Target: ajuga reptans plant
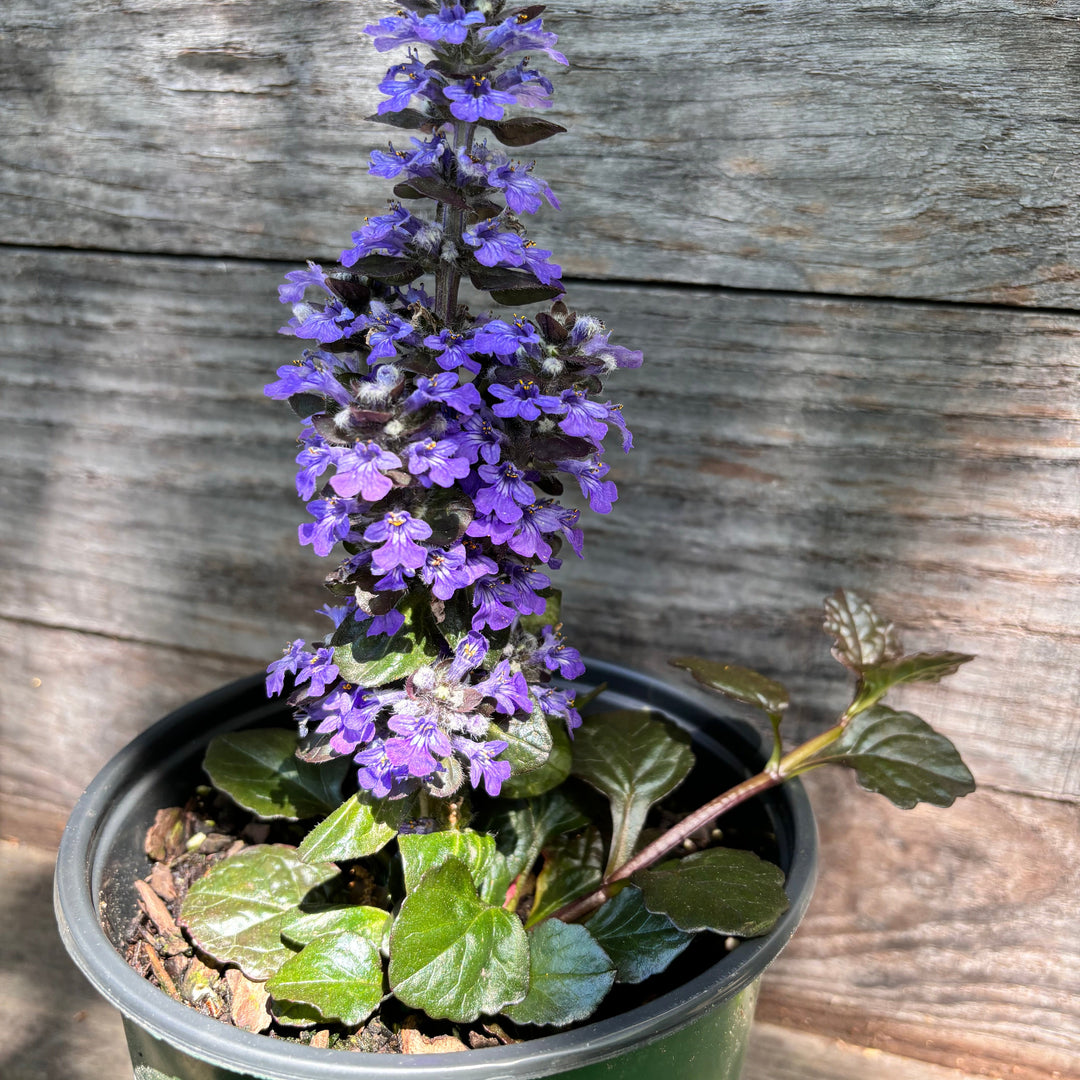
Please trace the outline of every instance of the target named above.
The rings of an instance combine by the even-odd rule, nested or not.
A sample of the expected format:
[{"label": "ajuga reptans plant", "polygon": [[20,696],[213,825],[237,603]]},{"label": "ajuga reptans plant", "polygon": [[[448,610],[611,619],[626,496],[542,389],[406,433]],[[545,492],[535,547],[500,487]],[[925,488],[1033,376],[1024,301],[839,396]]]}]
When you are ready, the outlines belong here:
[{"label": "ajuga reptans plant", "polygon": [[[308,510],[299,543],[338,561],[325,582],[338,601],[321,609],[333,626],[321,644],[294,640],[268,670],[267,691],[288,694],[300,730],[243,731],[214,740],[204,762],[213,784],[254,815],[298,822],[298,847],[260,844],[226,858],[190,887],[181,921],[200,952],[266,989],[278,1028],[329,1026],[341,1045],[387,1001],[459,1025],[498,1015],[523,1030],[566,1026],[590,1017],[615,982],[639,983],[664,970],[699,932],[744,938],[767,932],[787,906],[781,869],[748,852],[711,845],[708,826],[722,813],[767,788],[829,760],[855,768],[862,783],[902,805],[950,803],[972,785],[954,747],[917,718],[879,703],[889,685],[948,675],[970,657],[954,653],[901,656],[892,629],[855,595],[840,593],[829,602],[827,626],[858,682],[851,707],[820,737],[785,754],[779,730],[787,691],[753,671],[694,659],[678,660],[711,688],[766,711],[776,731],[775,751],[761,773],[688,813],[641,846],[649,810],[682,783],[694,761],[687,739],[651,712],[582,713],[568,684],[585,672],[578,651],[563,639],[551,576],[565,553],[585,554],[579,511],[560,500],[570,484],[594,512],[609,513],[618,495],[604,462],[605,438],[629,452],[633,443],[620,409],[602,390],[607,375],[642,364],[642,354],[612,341],[602,322],[565,304],[558,265],[528,237],[520,217],[559,201],[531,164],[508,154],[563,130],[527,111],[549,107],[553,84],[526,54],[566,64],[537,7],[506,11],[498,0],[446,6],[407,0],[402,11],[366,28],[377,50],[408,49],[379,85],[384,97],[375,116],[400,130],[395,142],[371,155],[370,171],[394,184],[387,212],[365,220],[336,264],[293,271],[279,293],[292,312],[284,331],[307,345],[265,393],[289,402],[302,423],[296,487]],[[470,310],[460,299],[464,280],[512,314]],[[347,884],[360,875],[374,886],[366,903]]]}]

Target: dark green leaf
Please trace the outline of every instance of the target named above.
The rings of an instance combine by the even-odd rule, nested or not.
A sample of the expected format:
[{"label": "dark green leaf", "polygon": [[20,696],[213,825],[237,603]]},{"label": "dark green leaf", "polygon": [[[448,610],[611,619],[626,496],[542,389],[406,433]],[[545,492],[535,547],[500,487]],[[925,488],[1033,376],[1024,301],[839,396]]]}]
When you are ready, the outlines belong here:
[{"label": "dark green leaf", "polygon": [[944,807],[975,790],[974,780],[953,744],[914,714],[896,711],[884,705],[877,705],[853,717],[838,739],[810,760],[810,764],[839,763],[855,770],[859,784],[868,790],[880,793],[899,807],[908,809],[921,802]]},{"label": "dark green leaf", "polygon": [[[396,186],[393,191],[400,197],[411,198],[418,196],[426,197],[458,209],[466,209],[470,206],[460,191],[432,177],[412,177],[407,182]],[[403,195],[399,189],[407,188],[417,194]]]},{"label": "dark green leaf", "polygon": [[401,823],[410,814],[413,803],[410,799],[388,800],[375,799],[365,792],[358,792],[347,800],[304,837],[297,853],[307,861],[333,861],[357,859],[375,853],[396,836]]},{"label": "dark green leaf", "polygon": [[506,741],[508,745],[500,759],[509,761],[512,767],[512,777],[528,773],[541,767],[547,760],[552,750],[552,735],[545,716],[537,707],[529,718],[511,717],[504,727],[493,722],[489,727],[487,739]]},{"label": "dark green leaf", "polygon": [[823,628],[836,639],[832,652],[835,658],[856,673],[861,673],[866,667],[900,656],[901,648],[894,626],[879,616],[868,602],[855,593],[840,589],[825,601],[826,615]]},{"label": "dark green leaf", "polygon": [[544,626],[558,624],[560,620],[562,593],[558,588],[549,587],[542,590],[537,594],[545,599],[545,608],[543,612],[537,615],[520,616],[518,625],[524,630],[539,637]]},{"label": "dark green leaf", "polygon": [[406,893],[414,892],[425,876],[452,859],[459,861],[467,868],[475,887],[487,903],[502,904],[510,879],[505,859],[497,849],[493,836],[467,830],[401,835],[399,842]]},{"label": "dark green leaf", "polygon": [[294,947],[304,947],[323,935],[343,933],[357,934],[366,938],[376,947],[380,946],[391,917],[389,912],[377,907],[358,905],[329,905],[308,909],[296,909],[286,914],[281,925],[280,934],[285,943]]},{"label": "dark green leaf", "polygon": [[632,886],[627,886],[598,910],[585,925],[616,966],[618,983],[637,983],[666,969],[671,962],[684,951],[694,936],[678,929],[667,916],[650,912],[645,906],[641,890]]},{"label": "dark green leaf", "polygon": [[789,692],[783,685],[757,672],[747,668],[694,657],[681,657],[669,661],[673,666],[688,670],[699,683],[730,698],[761,709],[771,715],[779,714],[787,708],[789,701]]},{"label": "dark green leaf", "polygon": [[341,783],[348,768],[348,760],[344,758],[318,765],[309,764],[296,758],[297,738],[295,732],[281,729],[259,729],[236,732],[214,738],[208,746],[203,765],[214,786],[227,794],[240,806],[261,817],[295,820],[326,814],[339,803]]},{"label": "dark green leaf", "polygon": [[432,125],[435,121],[417,110],[407,108],[398,111],[372,115],[365,118],[367,121],[384,123],[407,130],[419,130]]},{"label": "dark green leaf", "polygon": [[506,120],[481,122],[505,145],[516,147],[530,145],[568,130],[553,122],[533,117],[517,117]]},{"label": "dark green leaf", "polygon": [[569,902],[575,900],[599,886],[603,876],[604,846],[602,837],[596,827],[591,827],[583,833],[560,839],[545,849],[545,861],[536,883],[533,905],[526,923],[527,927],[539,922]]},{"label": "dark green leaf", "polygon": [[518,307],[530,304],[541,303],[562,295],[564,291],[560,286],[539,284],[533,285],[525,285],[509,289],[491,289],[490,293],[492,300],[499,305],[511,307]]},{"label": "dark green leaf", "polygon": [[289,406],[297,417],[305,419],[317,413],[324,411],[326,407],[326,399],[321,396],[309,393],[293,394],[288,399]]},{"label": "dark green leaf", "polygon": [[615,968],[608,956],[584,926],[549,919],[529,932],[530,967],[529,990],[524,1000],[505,1009],[506,1015],[519,1024],[561,1026],[585,1019],[593,1013],[612,986],[615,976]]},{"label": "dark green leaf", "polygon": [[393,992],[405,1005],[423,1010],[429,1016],[467,1024],[482,1014],[494,1014],[526,997],[529,975],[529,948],[525,932],[517,917],[478,898],[469,870],[460,860],[452,859],[427,874],[413,892],[406,897],[391,931],[389,977]]},{"label": "dark green leaf", "polygon": [[406,623],[392,638],[385,635],[367,636],[365,623],[359,623],[351,619],[345,621],[333,637],[334,661],[343,679],[358,685],[371,688],[379,687],[407,677],[423,665],[433,662],[438,656],[438,646],[424,628],[411,623],[407,613]]},{"label": "dark green leaf", "polygon": [[519,803],[500,803],[498,810],[491,822],[491,831],[494,835],[499,849],[506,859],[511,880],[531,868],[545,845],[554,838],[586,826],[589,820],[561,789],[557,788]]},{"label": "dark green leaf", "polygon": [[689,772],[695,760],[687,736],[652,711],[615,711],[591,715],[575,736],[573,772],[606,795],[611,803],[613,836],[606,869],[607,875],[627,861],[633,853],[650,807],[677,787]]},{"label": "dark green leaf", "polygon": [[423,273],[423,267],[418,263],[386,255],[372,254],[360,259],[350,268],[355,272],[388,284],[408,284]]},{"label": "dark green leaf", "polygon": [[551,749],[545,762],[538,768],[519,775],[513,775],[501,786],[501,797],[514,799],[535,797],[557,787],[570,775],[572,759],[572,746],[563,718],[545,718],[551,737]]},{"label": "dark green leaf", "polygon": [[382,960],[377,947],[360,934],[338,933],[317,938],[284,963],[266,985],[274,1000],[313,1007],[324,1020],[354,1026],[368,1017],[378,1006],[382,998],[383,978]]},{"label": "dark green leaf", "polygon": [[281,941],[281,928],[312,890],[338,875],[338,868],[332,864],[312,864],[302,861],[294,850],[283,847],[262,845],[223,860],[192,885],[182,905],[181,920],[200,949],[221,962],[236,964],[248,978],[257,981],[267,980],[293,952]]},{"label": "dark green leaf", "polygon": [[455,651],[471,631],[471,618],[475,611],[465,590],[459,590],[443,606],[443,620],[438,625],[438,632],[446,642],[451,651]]},{"label": "dark green leaf", "polygon": [[780,868],[747,851],[721,848],[712,848],[635,873],[631,880],[642,892],[645,905],[650,911],[667,916],[679,929],[692,933],[704,930],[740,937],[751,937],[766,933],[790,904],[784,891],[784,875]]},{"label": "dark green leaf", "polygon": [[972,655],[953,652],[944,652],[935,654],[920,653],[870,666],[863,670],[857,700],[855,704],[856,710],[864,710],[876,702],[893,686],[906,683],[921,682],[935,682],[956,672],[961,665],[975,659]]}]

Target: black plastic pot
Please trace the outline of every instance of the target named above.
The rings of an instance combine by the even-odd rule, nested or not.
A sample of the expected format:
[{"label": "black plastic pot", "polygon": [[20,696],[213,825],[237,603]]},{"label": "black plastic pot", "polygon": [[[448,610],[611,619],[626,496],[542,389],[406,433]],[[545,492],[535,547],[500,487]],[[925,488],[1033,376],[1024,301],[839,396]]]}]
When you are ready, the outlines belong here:
[{"label": "black plastic pot", "polygon": [[[816,872],[816,827],[804,789],[796,780],[760,798],[785,873],[791,906],[769,935],[746,942],[674,990],[616,1016],[561,1033],[518,1044],[445,1055],[374,1055],[314,1048],[241,1031],[186,1007],[154,988],[129,967],[117,949],[137,907],[133,883],[149,869],[141,844],[158,808],[182,802],[203,778],[200,767],[206,744],[214,735],[241,728],[287,724],[287,710],[265,699],[261,675],[233,683],[170,714],[130,743],[100,772],[75,807],[60,846],[55,875],[55,908],[64,945],[89,980],[122,1013],[137,1080],[492,1080],[563,1077],[569,1080],[654,1080],[735,1080],[739,1076],[761,975],[791,937],[809,902]],[[607,682],[603,703],[606,708],[653,708],[692,733],[696,751],[716,773],[728,772],[737,780],[759,770],[766,755],[751,729],[726,719],[664,683],[607,663],[591,662],[580,686]]]}]

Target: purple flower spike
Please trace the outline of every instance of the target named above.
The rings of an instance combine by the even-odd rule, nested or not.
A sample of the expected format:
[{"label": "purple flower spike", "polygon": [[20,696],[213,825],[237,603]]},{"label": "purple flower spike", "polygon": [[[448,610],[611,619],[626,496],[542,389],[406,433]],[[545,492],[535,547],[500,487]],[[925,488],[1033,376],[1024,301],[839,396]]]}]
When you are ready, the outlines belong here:
[{"label": "purple flower spike", "polygon": [[303,666],[307,666],[314,658],[312,654],[305,651],[305,643],[303,639],[296,639],[286,647],[283,657],[270,663],[267,668],[266,688],[268,696],[278,695],[283,691],[285,673],[294,674]]},{"label": "purple flower spike", "polygon": [[372,552],[372,564],[377,571],[385,573],[399,566],[406,569],[417,570],[424,566],[427,556],[426,550],[415,542],[431,536],[431,527],[423,520],[413,518],[409,512],[403,510],[387,512],[383,519],[368,526],[363,535],[364,540],[382,545]]},{"label": "purple flower spike", "polygon": [[396,454],[384,450],[372,440],[338,452],[336,464],[338,472],[330,481],[331,487],[341,496],[352,497],[359,493],[366,502],[378,502],[393,488],[393,481],[383,473],[387,470],[401,468],[402,462]]},{"label": "purple flower spike", "polygon": [[468,760],[470,768],[470,784],[474,789],[479,787],[482,782],[488,794],[492,796],[498,796],[502,785],[510,776],[512,769],[510,762],[494,760],[509,746],[505,741],[497,740],[480,743],[460,737],[454,737],[454,745]]}]

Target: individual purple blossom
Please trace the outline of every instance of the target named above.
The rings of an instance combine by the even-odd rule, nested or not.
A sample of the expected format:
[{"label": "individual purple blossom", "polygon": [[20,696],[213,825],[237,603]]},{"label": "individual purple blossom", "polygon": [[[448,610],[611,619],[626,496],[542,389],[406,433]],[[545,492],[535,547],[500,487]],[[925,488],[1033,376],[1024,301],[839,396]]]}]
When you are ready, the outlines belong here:
[{"label": "individual purple blossom", "polygon": [[499,90],[510,94],[519,106],[541,108],[549,108],[552,104],[551,97],[553,86],[549,79],[536,69],[527,69],[523,62],[497,76],[493,84]]},{"label": "individual purple blossom", "polygon": [[331,497],[332,498],[314,500],[307,504],[307,509],[317,520],[312,523],[303,523],[298,528],[299,541],[301,545],[311,544],[316,554],[322,557],[329,555],[337,541],[345,539],[350,533],[350,515],[359,513],[359,505],[354,499]]},{"label": "individual purple blossom", "polygon": [[622,413],[622,405],[608,402],[604,406],[607,411],[607,420],[618,428],[622,434],[622,450],[627,453],[633,448],[633,438]]},{"label": "individual purple blossom", "polygon": [[545,249],[541,249],[532,241],[525,241],[522,250],[522,266],[534,275],[542,284],[553,285],[561,279],[561,266],[547,261],[553,252]]},{"label": "individual purple blossom", "polygon": [[459,643],[456,649],[454,658],[447,673],[448,681],[461,682],[467,673],[478,667],[484,659],[488,651],[488,643],[484,635],[475,631],[470,631]]},{"label": "individual purple blossom", "polygon": [[565,720],[568,732],[572,736],[574,730],[581,726],[582,720],[580,713],[574,707],[575,695],[569,691],[552,687],[544,687],[538,691],[538,698],[540,706],[545,714],[561,717]]},{"label": "individual purple blossom", "polygon": [[622,346],[611,345],[608,340],[611,332],[593,334],[581,347],[581,354],[600,362],[601,370],[608,371],[618,368],[632,369],[641,367],[643,360],[643,352],[628,349]]},{"label": "individual purple blossom", "polygon": [[461,44],[466,40],[469,26],[481,25],[485,22],[483,13],[474,10],[467,13],[461,3],[452,6],[441,5],[438,13],[426,15],[422,21],[425,28],[432,36],[426,40],[454,44]]},{"label": "individual purple blossom", "polygon": [[510,323],[500,320],[491,320],[480,329],[474,337],[479,351],[502,357],[513,356],[520,349],[540,342],[540,336],[535,326],[526,318],[519,316]]},{"label": "individual purple blossom", "polygon": [[322,696],[325,692],[326,685],[337,679],[339,672],[334,662],[334,652],[332,648],[323,647],[307,660],[297,672],[294,679],[295,684],[309,683],[308,695],[312,697]]},{"label": "individual purple blossom", "polygon": [[296,457],[295,462],[302,467],[296,475],[296,488],[298,496],[306,501],[313,498],[316,488],[316,480],[324,473],[327,468],[335,464],[342,448],[329,446],[317,433],[312,432],[312,437]]},{"label": "individual purple blossom", "polygon": [[375,735],[375,721],[384,704],[378,695],[369,690],[343,683],[320,704],[323,716],[316,730],[317,734],[333,734],[329,744],[336,753],[344,755],[354,753],[358,746],[369,742]]},{"label": "individual purple blossom", "polygon": [[443,404],[466,416],[472,413],[482,402],[479,392],[472,382],[458,387],[458,376],[453,372],[442,372],[430,378],[419,376],[415,382],[416,390],[405,400],[405,412],[411,412],[430,404]]},{"label": "individual purple blossom", "polygon": [[432,588],[433,594],[439,599],[445,601],[450,599],[458,589],[466,588],[472,582],[469,573],[465,568],[465,551],[463,546],[459,544],[446,549],[436,548],[428,549],[426,562],[421,571],[421,579]]},{"label": "individual purple blossom", "polygon": [[558,39],[555,33],[543,30],[542,18],[538,16],[527,18],[522,13],[507,19],[489,31],[480,32],[488,48],[498,49],[504,55],[519,52],[542,52],[560,64],[568,65],[568,59],[561,53],[553,48]]},{"label": "individual purple blossom", "polygon": [[564,460],[556,463],[558,468],[573,475],[578,481],[583,495],[588,499],[591,509],[598,513],[609,513],[618,497],[616,485],[611,481],[602,480],[609,469],[608,465],[595,460],[582,461]]},{"label": "individual purple blossom", "polygon": [[510,462],[503,462],[497,465],[482,465],[478,470],[480,477],[488,486],[480,488],[473,497],[475,508],[481,514],[493,513],[504,523],[517,522],[523,515],[522,507],[534,501],[535,494],[531,486],[523,479],[520,471]]},{"label": "individual purple blossom", "polygon": [[392,765],[406,768],[410,776],[421,778],[429,777],[439,766],[436,758],[446,758],[453,752],[449,737],[439,726],[435,719],[424,715],[414,716],[399,713],[392,716],[388,722],[388,727],[401,737],[387,739],[385,743],[386,756]]},{"label": "individual purple blossom", "polygon": [[472,537],[489,537],[496,547],[501,546],[509,541],[518,527],[518,523],[505,523],[493,514],[476,515],[466,528],[466,535]]},{"label": "individual purple blossom", "polygon": [[427,44],[434,40],[433,32],[415,12],[405,11],[397,15],[384,17],[377,23],[366,26],[363,32],[374,38],[373,43],[377,51],[384,52],[408,44]]},{"label": "individual purple blossom", "polygon": [[394,510],[386,513],[383,518],[369,525],[363,534],[363,538],[369,542],[382,544],[372,552],[372,565],[382,574],[398,566],[414,570],[420,569],[426,562],[426,549],[415,542],[431,536],[431,527],[421,519],[413,518],[408,511]]},{"label": "individual purple blossom", "polygon": [[291,304],[303,301],[306,288],[312,286],[318,287],[326,291],[326,278],[321,266],[309,260],[307,264],[308,269],[291,271],[285,275],[288,284],[278,285],[279,302]]},{"label": "individual purple blossom", "polygon": [[408,445],[408,471],[421,479],[422,484],[427,478],[438,486],[446,488],[453,486],[454,482],[465,477],[470,472],[470,463],[466,457],[457,456],[459,446],[456,440],[427,438]]},{"label": "individual purple blossom", "polygon": [[462,83],[443,86],[443,94],[451,102],[450,111],[455,118],[468,122],[476,122],[482,119],[491,120],[502,120],[505,111],[504,106],[515,104],[517,100],[514,95],[494,88],[486,76],[471,75]]},{"label": "individual purple blossom", "polygon": [[372,364],[377,361],[397,356],[396,342],[401,341],[413,333],[412,322],[390,312],[380,301],[372,301],[371,310],[374,317],[365,320],[367,331],[367,341],[370,351],[367,363]]},{"label": "individual purple blossom", "polygon": [[285,400],[295,395],[306,393],[330,397],[340,405],[346,406],[352,402],[352,396],[327,367],[324,353],[305,351],[299,361],[277,368],[278,381],[265,385],[264,395],[276,400]]},{"label": "individual purple blossom", "polygon": [[[540,500],[522,507],[523,514],[515,532],[506,539],[510,548],[520,556],[528,558],[537,558],[546,563],[551,556],[553,549],[546,536],[558,532],[562,527],[562,520],[559,513],[560,507],[549,500]],[[494,542],[500,542],[493,537]]]},{"label": "individual purple blossom", "polygon": [[498,592],[501,599],[515,607],[519,614],[526,615],[543,614],[546,607],[546,599],[537,595],[537,591],[547,588],[551,585],[550,577],[528,566],[513,562],[506,562],[502,567],[506,580],[498,585]]},{"label": "individual purple blossom", "polygon": [[533,655],[533,661],[544,664],[548,671],[559,671],[564,678],[572,680],[580,677],[586,671],[578,650],[565,644],[559,626],[549,626],[542,627],[542,642]]},{"label": "individual purple blossom", "polygon": [[503,155],[496,164],[487,170],[486,176],[487,182],[493,187],[502,191],[509,209],[515,213],[523,213],[534,214],[540,209],[543,198],[552,206],[558,210],[560,204],[547,183],[531,174],[532,162],[524,166],[516,165]]},{"label": "individual purple blossom", "polygon": [[340,340],[347,335],[346,325],[352,322],[356,317],[350,309],[335,298],[322,308],[303,302],[293,304],[293,318],[278,332],[304,339],[316,340],[322,344],[330,344]]},{"label": "individual purple blossom", "polygon": [[494,576],[498,574],[498,567],[495,561],[486,554],[481,541],[466,536],[462,541],[462,545],[465,550],[465,561],[464,568],[468,573],[472,582],[489,575]]},{"label": "individual purple blossom", "polygon": [[479,351],[474,340],[445,328],[437,335],[430,335],[424,338],[423,343],[426,347],[440,353],[434,359],[444,371],[455,371],[462,366],[474,374],[481,370],[481,364],[472,358],[472,354]]},{"label": "individual purple blossom", "polygon": [[494,465],[500,460],[502,444],[506,441],[506,436],[499,425],[491,419],[487,410],[482,410],[462,420],[448,433],[448,437],[453,438],[458,447],[458,453],[472,463],[476,463],[480,457],[489,465]]},{"label": "individual purple blossom", "polygon": [[380,740],[376,740],[355,756],[355,762],[361,766],[357,775],[358,784],[377,798],[388,798],[409,776],[407,767],[394,765],[388,758],[384,743]]},{"label": "individual purple blossom", "polygon": [[394,637],[404,624],[404,615],[395,609],[388,612],[384,615],[371,617],[366,633],[366,637],[383,636]]},{"label": "individual purple blossom", "polygon": [[351,267],[360,259],[372,253],[380,253],[396,256],[407,254],[412,240],[429,224],[415,217],[401,206],[396,206],[389,214],[381,215],[368,219],[361,229],[352,233],[354,247],[341,252],[340,261],[344,266]]},{"label": "individual purple blossom", "polygon": [[473,602],[475,611],[471,621],[471,629],[478,632],[487,627],[494,631],[504,629],[512,623],[516,616],[515,610],[504,603],[499,591],[500,581],[495,575],[486,575],[475,580],[473,588]]},{"label": "individual purple blossom", "polygon": [[496,711],[506,714],[512,714],[518,711],[532,712],[533,704],[528,693],[528,685],[523,674],[519,672],[511,672],[508,660],[502,660],[496,665],[487,679],[477,684],[476,689],[496,701]]},{"label": "individual purple blossom", "polygon": [[385,475],[386,470],[402,468],[402,461],[395,453],[383,450],[375,441],[367,441],[339,451],[336,462],[338,472],[330,480],[331,487],[341,496],[351,497],[359,494],[367,502],[378,502],[394,487],[392,479]]},{"label": "individual purple blossom", "polygon": [[609,407],[589,400],[587,392],[571,388],[562,391],[561,398],[566,414],[559,424],[560,429],[572,436],[589,438],[599,446],[607,433],[607,421],[609,414]]},{"label": "individual purple blossom", "polygon": [[524,261],[524,241],[520,234],[510,229],[504,229],[498,217],[483,220],[463,231],[462,238],[465,243],[474,248],[474,255],[478,262],[489,267],[500,265],[511,266],[520,266]]},{"label": "individual purple blossom", "polygon": [[492,409],[493,413],[502,418],[516,417],[529,421],[535,420],[543,413],[563,414],[567,406],[554,396],[542,394],[536,381],[531,378],[518,378],[512,385],[508,386],[498,383],[493,384],[488,388],[492,396],[501,400]]},{"label": "individual purple blossom", "polygon": [[331,620],[335,629],[339,628],[345,620],[354,614],[357,609],[356,599],[349,597],[343,605],[333,606],[326,604],[316,610],[316,614],[324,615]]},{"label": "individual purple blossom", "polygon": [[408,580],[415,576],[415,570],[397,566],[375,581],[374,585],[375,591],[398,592],[408,589]]},{"label": "individual purple blossom", "polygon": [[305,640],[297,639],[288,644],[282,657],[270,663],[267,668],[266,689],[268,696],[273,696],[281,693],[284,685],[285,674],[295,674],[302,666],[306,666],[313,659],[313,655],[305,650]]},{"label": "individual purple blossom", "polygon": [[511,776],[512,768],[510,762],[496,760],[499,754],[506,750],[508,743],[502,740],[478,742],[458,736],[453,739],[454,747],[463,754],[468,761],[470,769],[469,782],[474,789],[479,787],[482,782],[487,794],[493,797],[498,796],[502,785]]}]

